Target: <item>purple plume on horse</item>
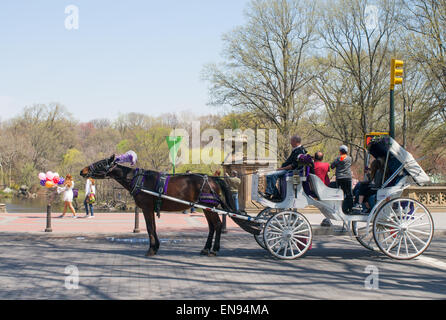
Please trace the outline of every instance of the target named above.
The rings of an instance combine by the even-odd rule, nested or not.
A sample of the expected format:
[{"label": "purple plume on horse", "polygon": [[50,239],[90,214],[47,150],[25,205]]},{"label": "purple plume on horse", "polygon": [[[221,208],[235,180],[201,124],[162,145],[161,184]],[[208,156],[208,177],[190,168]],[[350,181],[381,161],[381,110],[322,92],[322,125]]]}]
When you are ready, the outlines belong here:
[{"label": "purple plume on horse", "polygon": [[132,166],[136,164],[137,160],[137,154],[133,151],[129,151],[121,155],[116,156],[116,160],[114,160],[118,163],[130,163]]},{"label": "purple plume on horse", "polygon": [[298,157],[298,161],[303,163],[306,164],[313,164],[313,160],[311,156],[308,154],[300,154]]}]

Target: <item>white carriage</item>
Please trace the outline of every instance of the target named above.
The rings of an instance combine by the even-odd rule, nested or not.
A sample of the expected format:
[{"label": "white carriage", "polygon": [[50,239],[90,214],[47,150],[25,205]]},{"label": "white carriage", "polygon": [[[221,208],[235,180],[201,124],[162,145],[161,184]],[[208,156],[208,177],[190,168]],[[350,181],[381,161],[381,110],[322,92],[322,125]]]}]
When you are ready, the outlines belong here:
[{"label": "white carriage", "polygon": [[388,177],[376,194],[376,203],[368,214],[346,215],[341,208],[344,197],[342,189],[328,188],[317,175],[309,173],[308,166],[284,177],[285,190],[281,190],[283,196],[281,202],[274,202],[261,197],[258,192],[260,172],[253,175],[252,180],[252,191],[251,198],[266,208],[255,217],[262,225],[262,231],[260,235],[255,235],[256,241],[273,255],[282,259],[294,259],[302,256],[307,252],[311,245],[313,234],[311,225],[304,215],[297,211],[310,205],[315,206],[326,218],[337,221],[341,221],[350,233],[365,247],[371,250],[379,250],[391,258],[403,260],[415,258],[427,249],[432,239],[434,231],[434,224],[431,214],[424,205],[413,199],[401,197],[404,190],[413,184],[423,185],[431,181],[428,176],[409,153],[390,137],[384,137],[369,145],[369,153],[376,158],[382,158],[385,164],[384,171]]}]

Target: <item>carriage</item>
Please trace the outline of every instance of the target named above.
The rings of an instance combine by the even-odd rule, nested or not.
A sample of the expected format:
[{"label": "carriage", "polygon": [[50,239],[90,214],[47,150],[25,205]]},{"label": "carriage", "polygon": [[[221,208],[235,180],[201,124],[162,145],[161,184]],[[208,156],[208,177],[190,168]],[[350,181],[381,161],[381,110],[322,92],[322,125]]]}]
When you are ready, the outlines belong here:
[{"label": "carriage", "polygon": [[[280,181],[282,198],[277,203],[263,198],[258,191],[260,177],[266,172],[257,172],[252,175],[252,191],[251,198],[265,207],[255,218],[243,212],[235,212],[216,196],[211,184],[226,192],[225,199],[232,198],[228,193],[227,185],[222,184],[220,177],[210,177],[200,174],[172,175],[167,176],[158,172],[130,168],[117,164],[123,155],[99,161],[83,169],[80,175],[84,177],[94,177],[98,179],[113,178],[130,191],[137,205],[143,209],[150,240],[150,247],[147,255],[155,255],[159,247],[155,226],[153,201],[160,203],[161,199],[168,200],[159,208],[168,211],[183,210],[188,207],[203,208],[210,229],[207,241],[201,254],[215,255],[219,248],[221,224],[216,214],[229,215],[243,229],[253,234],[259,245],[270,252],[274,256],[281,259],[293,259],[303,256],[311,247],[313,236],[312,226],[307,219],[299,210],[312,205],[319,209],[322,214],[330,220],[341,221],[352,237],[356,238],[361,245],[370,250],[379,250],[389,257],[400,260],[412,259],[423,253],[428,247],[433,237],[434,225],[432,217],[428,209],[417,200],[408,198],[402,196],[404,190],[413,184],[423,185],[431,181],[413,157],[393,139],[386,136],[371,141],[368,145],[367,163],[370,155],[384,163],[383,183],[376,193],[376,203],[368,214],[345,214],[342,209],[344,199],[343,190],[328,187],[315,175],[311,173],[312,160],[309,155],[300,155],[301,169],[289,173]],[[205,186],[210,188],[213,206],[209,206],[209,199],[201,200]],[[216,232],[214,246],[210,252],[214,229]]]},{"label": "carriage", "polygon": [[385,136],[371,141],[368,147],[367,162],[371,154],[376,159],[381,159],[384,163],[385,181],[376,193],[376,203],[368,214],[345,214],[342,209],[342,204],[344,197],[342,189],[328,188],[320,178],[309,172],[308,167],[304,166],[300,171],[287,174],[280,183],[282,196],[281,201],[275,202],[261,197],[258,192],[259,178],[263,173],[254,174],[252,178],[252,199],[267,207],[256,216],[257,221],[264,221],[261,234],[255,236],[257,242],[277,258],[286,259],[294,259],[304,255],[310,247],[313,236],[311,225],[305,217],[299,210],[311,205],[317,207],[326,218],[336,221],[341,221],[350,234],[357,239],[359,243],[369,250],[377,250],[394,259],[403,260],[413,259],[424,252],[428,247],[432,239],[434,231],[433,219],[428,209],[417,200],[408,198],[402,196],[404,190],[413,184],[423,185],[431,181],[410,153],[400,146],[393,138]]}]

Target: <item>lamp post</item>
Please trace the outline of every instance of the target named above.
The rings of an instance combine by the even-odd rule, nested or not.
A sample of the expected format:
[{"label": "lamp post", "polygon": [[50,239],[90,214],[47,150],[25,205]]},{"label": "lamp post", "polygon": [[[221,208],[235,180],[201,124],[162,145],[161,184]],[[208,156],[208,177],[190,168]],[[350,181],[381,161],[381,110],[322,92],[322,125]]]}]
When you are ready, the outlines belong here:
[{"label": "lamp post", "polygon": [[135,223],[133,233],[140,233],[139,224],[139,213],[138,208],[135,204]]}]

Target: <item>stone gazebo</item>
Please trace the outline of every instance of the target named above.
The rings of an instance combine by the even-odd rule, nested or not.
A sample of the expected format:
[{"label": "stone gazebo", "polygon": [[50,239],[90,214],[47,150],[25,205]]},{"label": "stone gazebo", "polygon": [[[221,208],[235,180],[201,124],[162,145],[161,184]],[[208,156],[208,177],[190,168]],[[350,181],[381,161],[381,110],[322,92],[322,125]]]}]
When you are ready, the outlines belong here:
[{"label": "stone gazebo", "polygon": [[[231,151],[224,155],[224,161],[222,165],[224,172],[230,174],[232,170],[236,170],[241,179],[241,183],[239,191],[239,204],[240,210],[258,212],[261,207],[258,203],[254,204],[251,197],[252,174],[258,170],[262,170],[275,169],[276,161],[268,158],[262,159],[249,159],[245,156],[246,146],[248,139],[246,135],[237,135],[232,138],[232,146]],[[243,146],[237,149],[236,145]],[[263,180],[259,181],[260,186]]]}]

